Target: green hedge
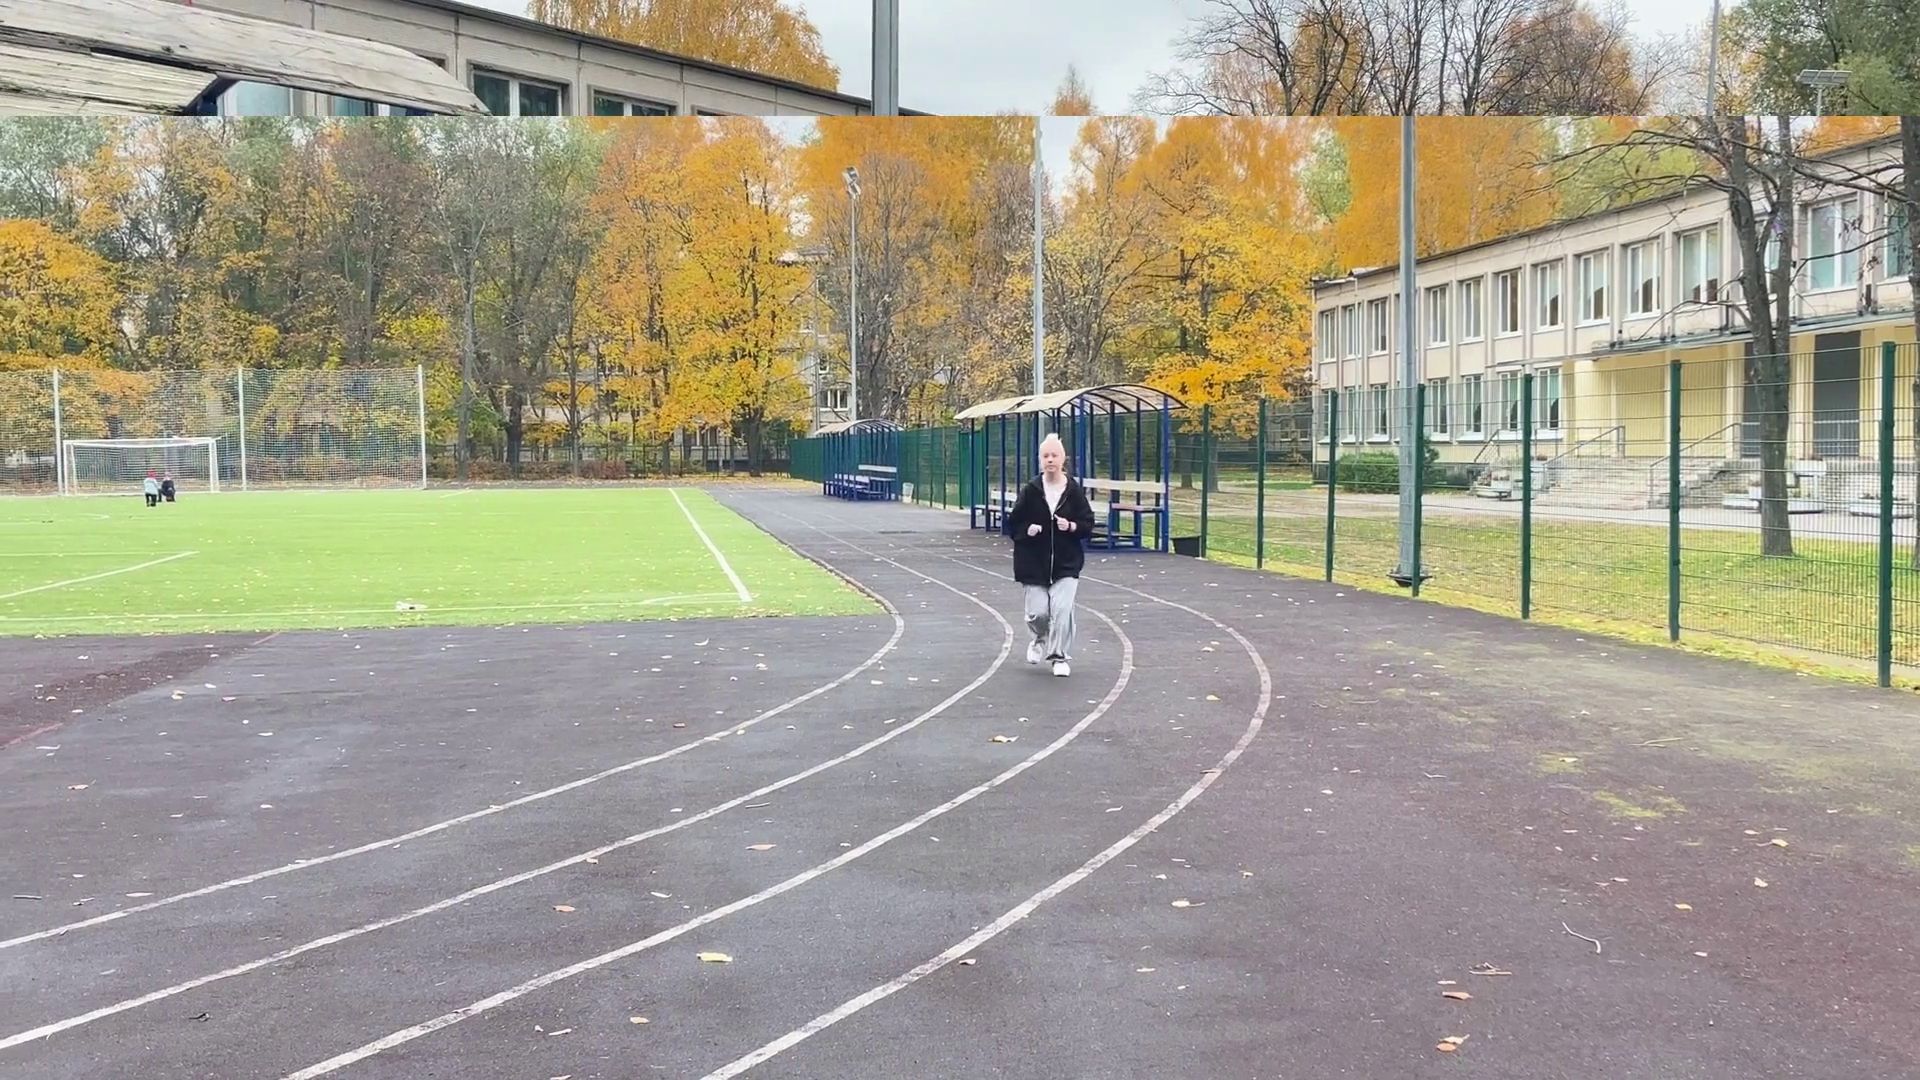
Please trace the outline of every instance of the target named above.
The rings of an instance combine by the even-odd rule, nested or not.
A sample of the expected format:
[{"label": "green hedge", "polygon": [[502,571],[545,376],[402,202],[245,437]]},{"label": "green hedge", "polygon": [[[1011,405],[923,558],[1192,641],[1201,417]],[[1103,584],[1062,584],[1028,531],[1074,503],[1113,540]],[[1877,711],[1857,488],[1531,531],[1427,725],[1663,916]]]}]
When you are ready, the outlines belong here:
[{"label": "green hedge", "polygon": [[[1337,476],[1342,490],[1356,493],[1397,494],[1399,490],[1399,462],[1397,453],[1389,451],[1369,451],[1347,454],[1338,459]],[[1428,445],[1423,456],[1423,484],[1429,490],[1439,487],[1442,479],[1437,450]]]}]

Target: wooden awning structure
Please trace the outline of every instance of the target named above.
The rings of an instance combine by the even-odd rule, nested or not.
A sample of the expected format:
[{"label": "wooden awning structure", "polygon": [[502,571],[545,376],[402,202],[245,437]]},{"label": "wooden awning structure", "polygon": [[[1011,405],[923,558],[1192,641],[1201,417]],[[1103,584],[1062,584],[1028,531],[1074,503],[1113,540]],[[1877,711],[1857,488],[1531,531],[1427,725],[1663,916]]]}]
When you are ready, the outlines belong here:
[{"label": "wooden awning structure", "polygon": [[441,115],[486,115],[485,108],[467,87],[431,61],[389,44],[155,0],[0,0],[0,114],[206,114],[219,94],[237,82],[262,83]]},{"label": "wooden awning structure", "polygon": [[1042,394],[998,399],[974,405],[956,414],[957,421],[1003,416],[1055,412],[1073,407],[1082,412],[1100,415],[1122,415],[1185,408],[1184,403],[1166,392],[1140,384],[1108,384],[1110,385],[1059,390]]}]

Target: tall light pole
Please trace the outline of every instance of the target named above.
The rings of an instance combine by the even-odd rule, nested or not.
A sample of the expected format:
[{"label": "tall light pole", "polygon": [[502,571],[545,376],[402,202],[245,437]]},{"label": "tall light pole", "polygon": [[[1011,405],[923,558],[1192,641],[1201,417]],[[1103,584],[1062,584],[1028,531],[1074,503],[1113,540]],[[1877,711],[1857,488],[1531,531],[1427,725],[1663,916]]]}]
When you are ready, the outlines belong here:
[{"label": "tall light pole", "polygon": [[857,224],[860,189],[858,173],[856,167],[850,166],[843,171],[849,198],[849,290],[849,394],[848,421],[858,420],[857,337],[858,302],[857,283]]},{"label": "tall light pole", "polygon": [[873,66],[872,114],[876,116],[899,116],[899,0],[873,0],[872,52]]},{"label": "tall light pole", "polygon": [[1712,7],[1706,90],[1705,94],[1706,114],[1710,119],[1717,114],[1717,90],[1721,8],[1720,0],[1714,0]]},{"label": "tall light pole", "polygon": [[1034,122],[1032,189],[1034,219],[1032,232],[1033,258],[1032,304],[1033,308],[1032,343],[1033,353],[1033,391],[1036,396],[1045,393],[1043,269],[1044,191],[1045,172],[1041,149],[1041,119],[1036,115]]},{"label": "tall light pole", "polygon": [[1427,576],[1418,570],[1414,532],[1418,509],[1414,494],[1421,464],[1417,459],[1415,432],[1419,421],[1416,389],[1420,380],[1421,363],[1417,350],[1417,289],[1415,229],[1415,120],[1411,114],[1401,117],[1400,208],[1400,353],[1396,367],[1400,401],[1399,463],[1399,562],[1391,578],[1406,587]]}]

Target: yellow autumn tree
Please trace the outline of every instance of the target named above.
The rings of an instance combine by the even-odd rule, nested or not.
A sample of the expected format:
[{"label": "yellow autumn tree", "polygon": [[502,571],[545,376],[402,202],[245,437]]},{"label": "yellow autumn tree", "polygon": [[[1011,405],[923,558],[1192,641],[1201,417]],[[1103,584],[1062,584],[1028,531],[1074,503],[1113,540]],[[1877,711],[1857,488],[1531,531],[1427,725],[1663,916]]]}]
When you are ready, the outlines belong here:
[{"label": "yellow autumn tree", "polygon": [[[1543,167],[1553,156],[1545,123],[1533,117],[1434,117],[1416,120],[1416,245],[1419,258],[1516,232],[1552,221],[1558,210],[1549,172]],[[1334,123],[1334,134],[1345,144],[1351,204],[1332,226],[1330,238],[1334,260],[1344,269],[1397,262],[1400,194],[1400,119],[1391,117],[1344,117]]]},{"label": "yellow autumn tree", "polygon": [[742,117],[705,121],[705,137],[687,151],[682,176],[690,201],[684,254],[667,278],[671,320],[678,325],[684,351],[697,367],[699,382],[714,422],[724,422],[747,443],[750,470],[758,473],[770,425],[804,417],[810,394],[798,368],[794,345],[809,271],[788,259],[796,244],[792,226],[797,206],[792,166],[787,149],[761,119]]},{"label": "yellow autumn tree", "polygon": [[[858,262],[858,391],[861,415],[908,419],[925,413],[924,387],[940,385],[944,407],[1018,379],[1006,352],[979,348],[985,328],[996,336],[1012,327],[996,313],[1022,309],[1013,279],[1029,266],[1031,122],[1028,118],[995,116],[888,119],[838,117],[820,119],[815,137],[799,151],[797,179],[808,223],[807,245],[827,254],[819,273],[820,290],[843,333],[848,324],[850,255]],[[858,169],[861,192],[856,205],[847,192],[844,173],[849,166]],[[858,249],[850,251],[850,216],[858,210]]]},{"label": "yellow autumn tree", "polygon": [[603,438],[610,443],[662,443],[693,421],[692,398],[682,378],[684,350],[669,307],[668,269],[678,262],[692,227],[690,190],[681,177],[690,150],[702,140],[701,122],[690,117],[640,123],[609,124],[610,143],[600,186],[590,208],[606,222],[586,286],[581,317],[588,351],[593,356]]},{"label": "yellow autumn tree", "polygon": [[0,219],[0,369],[59,366],[92,368],[106,365],[118,344],[116,317],[123,300],[114,268],[97,254],[38,220]]},{"label": "yellow autumn tree", "polygon": [[530,0],[530,17],[550,24],[827,89],[838,89],[839,72],[824,50],[817,27],[803,13],[780,0]]}]

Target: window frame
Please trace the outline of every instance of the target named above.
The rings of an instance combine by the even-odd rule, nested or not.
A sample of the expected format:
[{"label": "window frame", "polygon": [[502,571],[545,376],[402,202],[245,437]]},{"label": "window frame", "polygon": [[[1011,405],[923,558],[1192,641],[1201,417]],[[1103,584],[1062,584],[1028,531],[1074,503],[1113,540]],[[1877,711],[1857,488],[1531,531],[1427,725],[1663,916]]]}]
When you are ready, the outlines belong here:
[{"label": "window frame", "polygon": [[[1680,233],[1677,239],[1681,284],[1680,298],[1685,302],[1700,304],[1719,304],[1727,283],[1723,271],[1722,234],[1719,222]],[[1693,280],[1695,269],[1688,257],[1689,242],[1695,243],[1699,260],[1699,280]],[[1711,273],[1707,273],[1710,262]]]},{"label": "window frame", "polygon": [[[1811,203],[1807,209],[1806,255],[1806,288],[1809,293],[1839,292],[1856,287],[1862,268],[1862,251],[1859,241],[1863,220],[1860,197],[1857,192]],[[1815,255],[1817,229],[1822,210],[1831,212],[1832,249],[1825,255]],[[1823,268],[1833,270],[1834,282],[1823,285],[1817,280]],[[1841,208],[1850,203],[1854,205],[1852,216],[1843,215]]]},{"label": "window frame", "polygon": [[1520,336],[1524,324],[1522,313],[1524,294],[1521,285],[1521,271],[1517,268],[1496,273],[1493,277],[1496,314],[1495,325],[1495,337],[1506,338]]},{"label": "window frame", "polygon": [[1367,314],[1370,335],[1371,355],[1385,355],[1391,350],[1390,301],[1384,297],[1368,301]]},{"label": "window frame", "polygon": [[1451,294],[1448,284],[1427,287],[1426,294],[1427,347],[1431,348],[1449,345],[1449,302]]},{"label": "window frame", "polygon": [[[591,88],[588,93],[590,109],[589,115],[598,118],[671,117],[678,114],[677,107],[670,103],[613,91]],[[602,101],[616,103],[624,108],[622,112],[606,113],[599,111]],[[642,107],[651,111],[633,112],[635,107]]]},{"label": "window frame", "polygon": [[[524,76],[510,71],[474,64],[469,69],[468,88],[479,98],[478,80],[482,78],[495,79],[506,83],[510,112],[492,114],[497,116],[538,119],[563,117],[568,115],[570,84],[533,76]],[[556,111],[551,114],[527,114],[523,109],[523,90],[528,87],[550,90],[556,94]]]},{"label": "window frame", "polygon": [[1630,319],[1656,319],[1661,313],[1663,298],[1663,277],[1661,261],[1661,245],[1657,237],[1622,246],[1622,266],[1628,302],[1622,317]]},{"label": "window frame", "polygon": [[[1611,270],[1610,249],[1600,249],[1575,256],[1575,278],[1579,295],[1578,327],[1606,325],[1611,322],[1610,274]],[[1589,307],[1597,293],[1599,301],[1592,311]],[[1587,273],[1589,267],[1593,268],[1593,274]]]},{"label": "window frame", "polygon": [[1483,342],[1486,338],[1485,331],[1484,277],[1463,278],[1455,282],[1458,312],[1460,316],[1460,333],[1459,342],[1463,344]]},{"label": "window frame", "polygon": [[[1546,262],[1535,264],[1534,330],[1541,331],[1564,329],[1566,323],[1566,292],[1565,285],[1566,259],[1556,259]],[[1554,309],[1552,320],[1547,322],[1545,308],[1550,303]],[[1549,294],[1544,287],[1549,282],[1553,287]]]}]

